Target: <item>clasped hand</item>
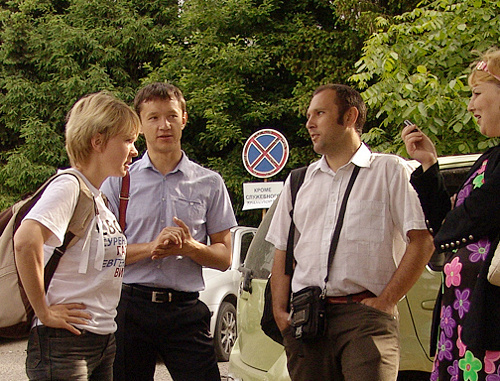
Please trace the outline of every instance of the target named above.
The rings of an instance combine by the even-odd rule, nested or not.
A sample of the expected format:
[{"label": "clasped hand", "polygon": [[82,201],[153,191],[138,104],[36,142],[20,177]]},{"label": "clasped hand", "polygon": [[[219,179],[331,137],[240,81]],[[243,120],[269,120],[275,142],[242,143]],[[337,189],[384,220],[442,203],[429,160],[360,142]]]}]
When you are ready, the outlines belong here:
[{"label": "clasped hand", "polygon": [[174,216],[173,220],[177,227],[166,227],[162,230],[153,243],[153,247],[151,252],[153,260],[162,258],[174,255],[189,256],[190,252],[192,252],[195,241],[191,235],[189,228],[183,221],[175,217]]}]

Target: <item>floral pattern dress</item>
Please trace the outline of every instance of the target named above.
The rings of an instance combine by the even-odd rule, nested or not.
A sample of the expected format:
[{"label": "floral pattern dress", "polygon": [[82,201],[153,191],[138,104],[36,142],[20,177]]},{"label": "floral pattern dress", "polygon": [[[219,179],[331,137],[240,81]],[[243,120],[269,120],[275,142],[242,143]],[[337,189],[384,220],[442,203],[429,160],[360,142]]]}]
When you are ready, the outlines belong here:
[{"label": "floral pattern dress", "polygon": [[[437,350],[431,377],[431,381],[442,381],[446,380],[455,381],[500,381],[500,351],[487,351],[468,348],[461,340],[463,322],[470,308],[471,294],[481,267],[491,247],[489,240],[483,239],[459,249],[452,253],[447,260],[443,271],[442,294],[442,301]],[[484,174],[488,160],[486,159],[479,168],[466,182],[457,195],[456,206],[461,205],[474,189],[481,187],[484,182]]]}]

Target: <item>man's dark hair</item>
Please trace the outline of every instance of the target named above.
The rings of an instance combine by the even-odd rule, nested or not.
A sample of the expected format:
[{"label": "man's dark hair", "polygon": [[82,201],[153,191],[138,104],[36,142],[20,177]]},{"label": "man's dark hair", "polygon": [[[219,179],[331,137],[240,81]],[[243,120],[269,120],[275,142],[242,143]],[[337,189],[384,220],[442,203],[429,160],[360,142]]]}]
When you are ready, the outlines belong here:
[{"label": "man's dark hair", "polygon": [[324,90],[330,89],[336,92],[336,103],[339,109],[338,123],[342,125],[345,113],[352,107],[357,108],[359,114],[355,124],[357,132],[361,135],[366,119],[366,114],[367,112],[366,105],[358,91],[346,85],[340,84],[327,84],[319,87],[313,92],[313,97]]},{"label": "man's dark hair", "polygon": [[158,99],[161,100],[177,100],[179,103],[183,112],[186,112],[186,102],[182,93],[180,89],[173,85],[169,83],[163,82],[155,82],[146,86],[139,91],[136,95],[134,102],[134,109],[140,117],[140,113],[143,103],[146,102]]}]

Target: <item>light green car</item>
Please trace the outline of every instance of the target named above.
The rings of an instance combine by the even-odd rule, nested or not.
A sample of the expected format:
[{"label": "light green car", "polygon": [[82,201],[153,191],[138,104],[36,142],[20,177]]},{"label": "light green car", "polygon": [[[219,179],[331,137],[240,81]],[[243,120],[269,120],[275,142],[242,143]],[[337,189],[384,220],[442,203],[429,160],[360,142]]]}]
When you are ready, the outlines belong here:
[{"label": "light green car", "polygon": [[[264,304],[264,290],[271,270],[274,252],[274,247],[265,240],[275,207],[275,202],[263,220],[250,246],[244,265],[240,269],[242,276],[237,305],[237,315],[238,337],[230,355],[228,379],[235,381],[290,381],[286,365],[286,355],[283,347],[265,335],[260,327]],[[433,360],[429,355],[429,347],[432,311],[434,307],[436,295],[441,282],[442,257],[435,255],[418,281],[405,297],[398,304],[400,315],[400,335],[401,351],[399,381],[429,380]],[[439,158],[440,166],[450,193],[454,192],[461,183],[470,167],[480,155],[462,155]]]}]

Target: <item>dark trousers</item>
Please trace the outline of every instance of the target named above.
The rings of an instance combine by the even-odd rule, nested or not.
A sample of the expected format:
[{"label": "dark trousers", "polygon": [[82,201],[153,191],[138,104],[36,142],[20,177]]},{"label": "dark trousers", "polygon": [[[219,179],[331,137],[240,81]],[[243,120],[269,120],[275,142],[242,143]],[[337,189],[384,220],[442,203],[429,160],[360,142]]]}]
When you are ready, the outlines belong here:
[{"label": "dark trousers", "polygon": [[327,305],[327,312],[328,326],[326,335],[313,341],[302,342],[292,337],[290,328],[283,333],[289,373],[293,381],[322,381],[326,380],[335,381],[396,381],[399,365],[399,331],[397,318],[362,304],[345,304]]},{"label": "dark trousers", "polygon": [[32,329],[29,335],[26,365],[27,374],[30,380],[50,380],[111,381],[113,377],[112,370],[115,353],[115,339],[113,334],[99,335],[84,331],[78,336],[66,330],[41,326],[37,326]]},{"label": "dark trousers", "polygon": [[149,300],[123,292],[118,308],[117,322],[118,328],[115,334],[117,342],[117,350],[114,368],[114,381],[132,380],[153,380],[157,361],[160,356],[174,381],[220,381],[220,376],[212,338],[209,332],[210,318],[210,312],[205,304],[198,300],[155,303]]}]

